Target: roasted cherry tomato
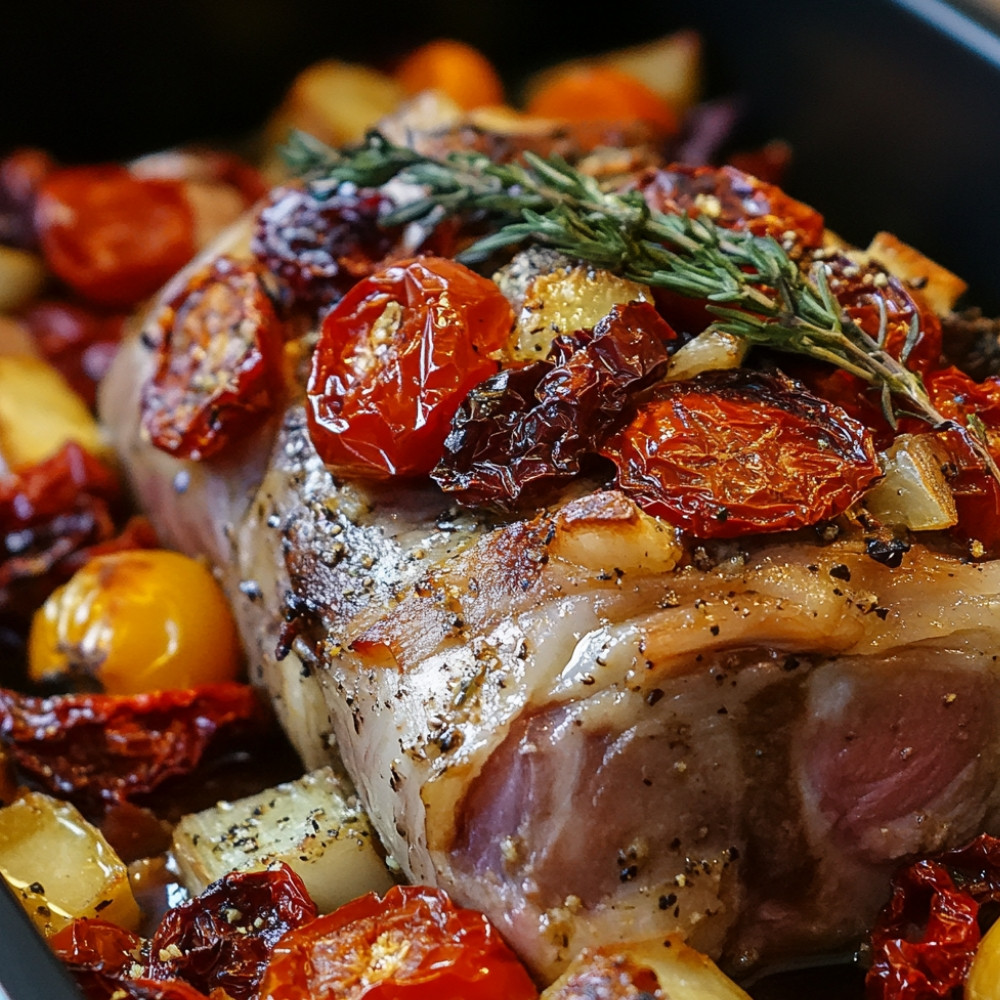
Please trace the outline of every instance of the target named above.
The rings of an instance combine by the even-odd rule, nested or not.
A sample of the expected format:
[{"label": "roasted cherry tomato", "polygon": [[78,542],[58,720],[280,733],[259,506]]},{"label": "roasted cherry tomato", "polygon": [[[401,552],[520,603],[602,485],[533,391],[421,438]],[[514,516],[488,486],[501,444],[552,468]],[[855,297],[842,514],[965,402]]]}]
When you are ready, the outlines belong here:
[{"label": "roasted cherry tomato", "polygon": [[41,185],[34,214],[43,255],[54,273],[89,302],[114,307],[129,307],[150,295],[195,255],[194,216],[180,181],[161,179],[141,179],[117,164],[58,169],[47,176]]},{"label": "roasted cherry tomato", "polygon": [[500,367],[492,358],[505,344],[514,321],[511,307],[495,284],[456,262],[438,257],[424,257],[396,263],[359,282],[325,317],[308,384],[308,412],[311,437],[321,458],[339,471],[371,478],[420,475],[429,472],[439,460],[451,419],[469,390]]},{"label": "roasted cherry tomato", "polygon": [[48,154],[39,149],[27,147],[15,150],[0,160],[0,244],[31,250],[37,249],[38,241],[34,218],[34,208],[38,190],[46,176],[56,169],[56,164]]},{"label": "roasted cherry tomato", "polygon": [[635,76],[609,65],[575,65],[553,71],[529,98],[526,111],[529,115],[572,121],[597,121],[630,122],[638,120],[651,124],[666,135],[674,135],[679,129],[679,116],[672,105]]},{"label": "roasted cherry tomato", "polygon": [[68,442],[56,455],[40,463],[0,477],[0,615],[10,615],[27,620],[54,587],[68,579],[79,566],[75,560],[92,545],[111,541],[116,530],[114,513],[122,501],[122,487],[114,470],[73,442]]},{"label": "roasted cherry tomato", "polygon": [[142,423],[154,446],[176,456],[198,460],[210,457],[255,428],[276,406],[283,388],[283,327],[254,265],[222,257],[189,278],[186,286],[161,309],[148,336],[155,344],[157,367],[143,388],[141,403]]},{"label": "roasted cherry tomato", "polygon": [[108,694],[132,694],[155,690],[185,688],[237,679],[241,666],[241,652],[232,613],[216,580],[202,563],[176,552],[161,549],[116,552],[91,559],[64,585],[55,590],[34,617],[29,640],[29,672],[35,680],[70,677],[96,683]]},{"label": "roasted cherry tomato", "polygon": [[940,320],[934,312],[920,300],[912,295],[902,282],[872,262],[861,268],[844,255],[833,255],[826,258],[829,286],[846,315],[895,358],[903,360],[911,370],[925,374],[939,366],[942,348],[942,332]]},{"label": "roasted cherry tomato", "polygon": [[822,401],[788,379],[743,370],[709,373],[663,386],[649,403],[643,405],[631,423],[608,440],[603,452],[617,464],[619,486],[646,510],[700,537],[734,537],[745,533],[789,530],[810,525],[844,512],[881,475],[870,433],[840,409]]},{"label": "roasted cherry tomato", "polygon": [[381,898],[372,892],[287,934],[277,943],[261,984],[260,1000],[473,1000],[531,1000],[538,992],[520,962],[481,912],[456,907],[442,890],[419,886],[395,886]]},{"label": "roasted cherry tomato", "polygon": [[705,214],[723,228],[744,229],[761,236],[770,235],[783,244],[789,242],[808,248],[821,246],[824,234],[824,218],[818,211],[786,194],[782,189],[731,166],[687,166],[674,164],[668,168],[650,169],[640,176],[636,185],[650,206],[660,212],[697,216]]}]

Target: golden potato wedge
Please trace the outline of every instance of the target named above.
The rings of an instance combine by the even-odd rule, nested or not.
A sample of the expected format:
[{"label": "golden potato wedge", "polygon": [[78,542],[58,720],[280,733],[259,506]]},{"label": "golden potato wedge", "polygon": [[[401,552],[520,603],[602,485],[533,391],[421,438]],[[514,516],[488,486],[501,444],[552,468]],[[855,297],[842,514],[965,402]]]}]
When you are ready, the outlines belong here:
[{"label": "golden potato wedge", "polygon": [[315,63],[299,73],[292,83],[282,103],[266,126],[263,137],[267,151],[263,168],[269,179],[276,181],[286,174],[276,150],[287,140],[291,129],[303,130],[330,145],[341,145],[359,140],[381,117],[390,113],[406,96],[400,84],[388,75],[366,66],[331,59]]},{"label": "golden potato wedge", "polygon": [[60,372],[41,358],[23,355],[0,355],[0,465],[15,470],[38,463],[55,454],[69,441],[74,441],[95,455],[103,456],[110,454],[98,426],[86,403],[69,385]]},{"label": "golden potato wedge", "polygon": [[900,280],[918,292],[930,307],[939,315],[945,315],[953,309],[956,302],[967,289],[967,284],[962,279],[890,233],[880,231],[873,238],[867,249],[867,254]]},{"label": "golden potato wedge", "polygon": [[681,30],[655,40],[594,56],[571,60],[549,67],[529,77],[523,88],[524,103],[552,77],[573,67],[606,64],[632,75],[669,103],[678,113],[682,113],[694,105],[700,99],[703,85],[702,44],[701,36],[695,30]]},{"label": "golden potato wedge", "polygon": [[609,313],[614,305],[640,300],[650,301],[650,293],[646,287],[603,270],[580,266],[539,275],[528,287],[514,330],[512,349],[515,358],[533,361],[545,357],[554,338],[560,335],[591,327]]},{"label": "golden potato wedge", "polygon": [[1000,1000],[1000,922],[996,922],[981,940],[965,983],[964,994],[967,1000]]},{"label": "golden potato wedge", "polygon": [[131,888],[126,867],[98,830],[84,819],[74,806],[41,793],[29,792],[0,810],[0,874],[12,888],[32,920],[49,937],[77,918],[98,916],[132,930],[139,926],[140,912]]},{"label": "golden potato wedge", "polygon": [[321,768],[296,780],[234,802],[221,802],[207,810],[184,817],[174,831],[173,852],[186,887],[193,895],[233,870],[261,869],[280,861],[288,864],[299,874],[321,912],[327,912],[369,891],[385,892],[394,881],[376,847],[375,835],[355,796],[330,768]]}]

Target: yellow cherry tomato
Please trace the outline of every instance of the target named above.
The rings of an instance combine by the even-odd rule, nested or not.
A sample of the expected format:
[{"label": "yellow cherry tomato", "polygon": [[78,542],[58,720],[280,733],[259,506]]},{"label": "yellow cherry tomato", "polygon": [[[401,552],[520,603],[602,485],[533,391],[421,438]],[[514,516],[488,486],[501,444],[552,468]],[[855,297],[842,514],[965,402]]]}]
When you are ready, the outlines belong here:
[{"label": "yellow cherry tomato", "polygon": [[131,550],[98,556],[86,564],[63,586],[55,590],[33,619],[29,639],[29,674],[37,681],[63,677],[94,683],[108,694],[134,694],[148,691],[185,688],[236,679],[241,671],[241,652],[232,613],[218,584],[203,563],[169,550]]}]

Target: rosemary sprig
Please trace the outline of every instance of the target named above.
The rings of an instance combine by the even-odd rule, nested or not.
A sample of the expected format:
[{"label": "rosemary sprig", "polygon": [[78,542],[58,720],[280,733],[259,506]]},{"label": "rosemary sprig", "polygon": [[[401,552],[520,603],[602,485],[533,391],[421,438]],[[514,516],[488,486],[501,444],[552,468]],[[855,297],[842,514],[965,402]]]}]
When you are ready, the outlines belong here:
[{"label": "rosemary sprig", "polygon": [[[990,453],[983,426],[972,420],[967,427],[943,416],[934,406],[919,375],[884,350],[885,313],[878,338],[872,337],[844,314],[828,284],[825,264],[817,260],[806,274],[775,239],[719,227],[707,216],[668,215],[651,209],[639,192],[610,192],[560,158],[523,153],[523,163],[498,164],[476,151],[455,151],[438,160],[394,144],[377,132],[371,132],[362,145],[334,150],[301,133],[294,133],[284,152],[287,162],[321,196],[345,183],[375,188],[395,179],[416,191],[381,219],[385,225],[416,223],[430,229],[446,218],[458,216],[490,221],[494,232],[464,250],[459,258],[470,264],[483,260],[501,248],[526,242],[543,243],[573,257],[647,285],[667,288],[685,296],[707,300],[717,329],[743,338],[751,344],[821,360],[848,371],[880,389],[883,412],[894,427],[897,413],[909,413],[926,421],[935,431],[964,431],[986,469],[1000,482],[1000,472]],[[902,355],[920,334],[915,321]]]}]

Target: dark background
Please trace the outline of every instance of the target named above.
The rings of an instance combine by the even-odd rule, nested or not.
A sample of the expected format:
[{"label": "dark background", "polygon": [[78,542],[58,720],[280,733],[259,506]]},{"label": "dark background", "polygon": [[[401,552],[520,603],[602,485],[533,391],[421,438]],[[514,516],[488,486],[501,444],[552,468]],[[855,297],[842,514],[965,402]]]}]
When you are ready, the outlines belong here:
[{"label": "dark background", "polygon": [[824,211],[831,227],[861,245],[878,229],[889,229],[970,281],[970,299],[995,312],[1000,306],[1000,55],[983,57],[927,20],[949,12],[938,0],[741,0],[638,0],[591,9],[565,0],[485,2],[470,0],[380,0],[363,4],[331,0],[65,0],[61,4],[20,0],[7,5],[0,23],[0,150],[23,144],[40,145],[68,162],[119,159],[182,142],[205,140],[239,142],[273,110],[297,71],[316,60],[333,56],[382,66],[417,43],[443,34],[464,39],[483,49],[501,68],[514,95],[525,74],[558,59],[645,40],[681,27],[696,27],[704,33],[710,94],[740,94],[745,112],[735,142],[747,145],[777,137],[791,141],[796,157],[785,187]]}]

